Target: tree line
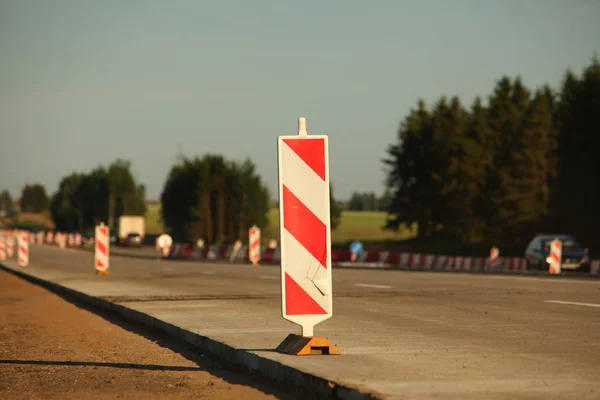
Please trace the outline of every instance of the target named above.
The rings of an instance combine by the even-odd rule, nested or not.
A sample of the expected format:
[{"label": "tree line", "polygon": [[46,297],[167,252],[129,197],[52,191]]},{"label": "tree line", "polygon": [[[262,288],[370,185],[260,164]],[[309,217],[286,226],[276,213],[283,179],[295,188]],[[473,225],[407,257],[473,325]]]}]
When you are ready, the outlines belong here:
[{"label": "tree line", "polygon": [[395,143],[389,145],[384,163],[387,168],[387,188],[393,192],[386,229],[394,230],[417,223],[419,237],[446,235],[468,243],[487,241],[509,248],[521,249],[532,236],[541,232],[574,234],[583,244],[600,243],[600,215],[595,208],[600,202],[600,165],[595,154],[600,146],[600,65],[595,58],[579,77],[567,70],[561,88],[556,91],[547,86],[531,90],[518,78],[503,77],[497,81],[492,93],[484,100],[478,97],[466,108],[457,97],[442,97],[429,108],[421,99],[401,122]]},{"label": "tree line", "polygon": [[[263,230],[269,226],[269,214],[271,194],[256,171],[255,165],[248,159],[241,163],[225,159],[222,155],[208,154],[201,158],[197,157],[191,159],[183,158],[171,168],[161,195],[161,216],[166,229],[176,241],[194,241],[200,237],[210,244],[230,244],[239,239],[246,240],[249,228],[255,224]],[[333,230],[340,223],[341,211],[331,192],[331,220]]]},{"label": "tree line", "polygon": [[[249,160],[238,162],[227,160],[222,155],[210,154],[190,159],[182,158],[169,170],[161,195],[161,218],[165,230],[178,242],[194,242],[201,237],[208,244],[230,244],[239,239],[247,239],[249,227],[255,224],[263,229],[269,225],[270,193],[257,173],[255,165]],[[98,167],[87,173],[74,172],[61,180],[57,191],[49,200],[40,199],[45,191],[41,185],[25,186],[21,200],[22,211],[41,212],[47,207],[57,230],[91,232],[96,224],[103,222],[114,228],[120,215],[146,215],[145,187],[137,183],[131,172],[131,166],[128,161],[118,160],[107,167]],[[334,230],[340,222],[341,211],[331,191],[331,219]]]},{"label": "tree line", "polygon": [[391,204],[393,198],[393,194],[390,190],[386,190],[383,195],[379,196],[373,192],[353,192],[350,197],[349,201],[345,205],[347,210],[352,211],[376,211],[383,212],[388,210]]},{"label": "tree line", "polygon": [[60,182],[57,193],[52,196],[50,203],[50,214],[57,230],[69,231],[92,232],[95,226],[101,222],[103,222],[114,228],[120,215],[133,215],[144,216],[146,211],[144,186],[137,184],[131,172],[131,166],[128,161],[117,160],[107,167],[100,166],[87,173],[75,172],[63,178]]}]

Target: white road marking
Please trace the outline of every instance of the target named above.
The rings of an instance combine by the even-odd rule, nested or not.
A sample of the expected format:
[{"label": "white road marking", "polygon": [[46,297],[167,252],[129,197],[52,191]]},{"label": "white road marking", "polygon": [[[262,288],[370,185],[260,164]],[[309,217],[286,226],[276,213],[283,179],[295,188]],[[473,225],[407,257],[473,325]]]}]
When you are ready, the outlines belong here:
[{"label": "white road marking", "polygon": [[261,275],[260,278],[263,279],[275,280],[279,280],[282,278],[279,276],[271,276]]},{"label": "white road marking", "polygon": [[575,305],[593,307],[599,307],[600,309],[600,304],[587,303],[571,302],[565,301],[551,300],[547,300],[544,302],[551,303],[562,304],[571,305]]},{"label": "white road marking", "polygon": [[354,286],[373,288],[384,289],[389,289],[393,287],[389,285],[365,284],[367,283],[358,283]]}]

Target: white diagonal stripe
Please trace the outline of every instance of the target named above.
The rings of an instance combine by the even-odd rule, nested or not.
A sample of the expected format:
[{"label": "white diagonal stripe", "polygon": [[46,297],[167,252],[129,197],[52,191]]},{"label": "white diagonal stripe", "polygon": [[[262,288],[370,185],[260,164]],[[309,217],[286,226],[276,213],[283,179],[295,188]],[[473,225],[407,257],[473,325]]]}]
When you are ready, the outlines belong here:
[{"label": "white diagonal stripe", "polygon": [[[329,273],[332,268],[326,269],[320,265],[319,261],[314,258],[311,253],[306,250],[286,229],[283,232],[285,246],[285,272],[305,291],[327,312],[331,312],[331,282]],[[327,278],[329,295],[325,296],[318,289],[313,282]]]},{"label": "white diagonal stripe", "polygon": [[327,195],[328,191],[328,184],[323,180],[282,140],[280,144],[282,163],[286,167],[281,170],[281,182],[309,209],[323,222],[329,226],[328,214],[329,200]]}]

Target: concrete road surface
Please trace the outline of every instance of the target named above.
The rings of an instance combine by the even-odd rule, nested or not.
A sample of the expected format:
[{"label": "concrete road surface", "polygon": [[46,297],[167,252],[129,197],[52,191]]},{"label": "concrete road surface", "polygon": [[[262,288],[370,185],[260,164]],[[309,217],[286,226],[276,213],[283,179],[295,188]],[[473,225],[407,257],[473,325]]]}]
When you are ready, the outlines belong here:
[{"label": "concrete road surface", "polygon": [[[94,274],[91,253],[32,245],[29,273],[93,295],[108,298],[176,325],[329,379],[357,385],[393,398],[510,399],[593,399],[600,399],[600,281],[596,280],[373,270],[334,270],[334,317],[316,327],[315,335],[329,337],[339,348],[343,356],[294,357],[272,352],[288,333],[299,333],[298,327],[280,318],[280,268],[272,266],[256,268],[246,265],[208,264],[116,256],[111,259],[111,275],[103,278]],[[4,264],[17,269],[13,260]]]}]

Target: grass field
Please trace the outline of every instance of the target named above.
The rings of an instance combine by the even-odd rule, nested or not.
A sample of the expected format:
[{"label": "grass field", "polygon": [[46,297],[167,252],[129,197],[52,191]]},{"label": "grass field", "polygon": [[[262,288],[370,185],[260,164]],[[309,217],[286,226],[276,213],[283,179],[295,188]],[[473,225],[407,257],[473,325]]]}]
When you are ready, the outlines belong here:
[{"label": "grass field", "polygon": [[[382,230],[386,219],[386,214],[382,212],[367,212],[345,211],[342,215],[341,223],[336,230],[332,232],[332,244],[338,244],[345,243],[352,240],[371,241],[390,240],[400,240],[407,239],[415,235],[409,230],[403,230],[397,233]],[[162,232],[162,224],[160,221],[160,203],[150,203],[147,205],[146,222],[146,230],[150,233],[157,233]],[[279,209],[271,209],[269,213],[269,226],[262,233],[263,239],[267,240],[273,238],[279,240]]]}]

